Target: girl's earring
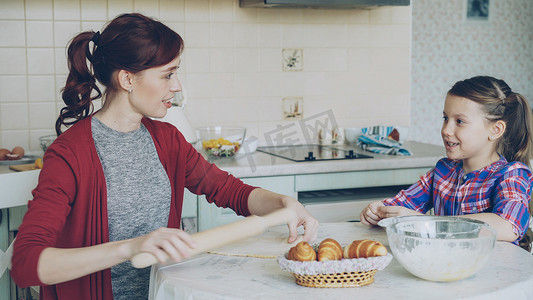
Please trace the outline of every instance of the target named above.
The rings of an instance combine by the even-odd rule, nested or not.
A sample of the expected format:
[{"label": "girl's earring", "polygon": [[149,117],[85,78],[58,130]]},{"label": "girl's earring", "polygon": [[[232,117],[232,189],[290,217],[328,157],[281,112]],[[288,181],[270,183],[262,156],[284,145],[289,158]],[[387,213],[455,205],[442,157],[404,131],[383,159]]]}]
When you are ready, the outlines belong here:
[{"label": "girl's earring", "polygon": [[[490,136],[489,139],[492,140],[495,138],[492,136]],[[130,91],[131,93],[131,90]]]},{"label": "girl's earring", "polygon": [[129,94],[131,94],[132,90],[131,86],[128,91]]}]

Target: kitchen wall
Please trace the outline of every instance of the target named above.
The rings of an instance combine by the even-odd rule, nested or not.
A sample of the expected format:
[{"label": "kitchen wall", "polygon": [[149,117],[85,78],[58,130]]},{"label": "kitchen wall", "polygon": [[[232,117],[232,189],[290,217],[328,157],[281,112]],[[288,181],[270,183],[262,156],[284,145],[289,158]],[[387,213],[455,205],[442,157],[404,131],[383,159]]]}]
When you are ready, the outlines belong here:
[{"label": "kitchen wall", "polygon": [[444,99],[447,92],[455,82],[478,75],[488,75],[505,80],[514,91],[522,94],[533,105],[533,0],[490,0],[489,21],[472,21],[466,19],[466,0],[448,0],[444,1],[428,0],[411,0],[412,12],[411,119],[410,137],[415,140],[442,145],[440,132]]},{"label": "kitchen wall", "polygon": [[[65,82],[67,71],[65,47],[69,39],[82,30],[100,30],[106,21],[123,12],[137,11],[160,19],[183,36],[186,46],[179,75],[188,92],[188,102],[185,112],[193,126],[212,124],[238,124],[248,127],[248,135],[257,135],[264,144],[265,133],[297,122],[283,120],[282,99],[288,97],[303,97],[303,119],[331,110],[338,125],[345,127],[366,126],[378,124],[408,126],[410,117],[409,90],[410,83],[409,72],[411,17],[410,7],[387,7],[370,10],[275,9],[239,8],[237,0],[3,0],[0,4],[0,145],[8,149],[18,144],[39,155],[38,136],[54,133],[54,124],[62,103],[59,91]],[[282,71],[282,49],[303,49],[303,71]]]}]

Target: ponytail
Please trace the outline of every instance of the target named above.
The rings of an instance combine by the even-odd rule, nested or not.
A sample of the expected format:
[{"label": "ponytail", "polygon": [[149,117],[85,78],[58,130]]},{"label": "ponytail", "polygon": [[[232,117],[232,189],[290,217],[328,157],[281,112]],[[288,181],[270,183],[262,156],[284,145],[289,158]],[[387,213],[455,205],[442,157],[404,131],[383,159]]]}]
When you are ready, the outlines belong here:
[{"label": "ponytail", "polygon": [[56,132],[58,136],[62,133],[62,125],[69,126],[85,118],[92,113],[93,109],[92,100],[100,98],[102,94],[96,83],[96,79],[88,65],[86,60],[93,61],[93,57],[89,49],[92,39],[94,43],[93,47],[93,53],[97,43],[93,38],[97,33],[91,32],[84,32],[79,34],[71,40],[67,53],[69,72],[65,86],[62,90],[62,98],[66,106],[61,109],[60,114],[55,125]]},{"label": "ponytail", "polygon": [[80,33],[70,41],[67,53],[69,72],[65,86],[62,90],[62,97],[66,107],[62,108],[55,127],[58,135],[62,134],[62,126],[70,126],[90,115],[93,111],[92,101],[101,98],[103,95],[96,83],[97,79],[105,88],[106,100],[110,94],[119,90],[119,85],[113,74],[120,70],[136,73],[147,69],[164,65],[175,59],[183,49],[183,40],[179,35],[167,26],[158,21],[137,13],[131,13],[121,15],[112,20],[101,33],[89,31]]},{"label": "ponytail", "polygon": [[450,90],[448,94],[466,98],[480,104],[487,117],[490,122],[495,122],[501,120],[506,123],[506,128],[504,134],[497,142],[496,147],[496,151],[505,157],[508,162],[519,161],[530,167],[530,160],[532,156],[533,134],[533,118],[531,109],[527,101],[522,95],[512,92],[511,88],[502,80],[487,76],[479,76],[457,82]]},{"label": "ponytail", "polygon": [[519,161],[531,167],[530,163],[533,140],[532,136],[533,130],[532,112],[527,100],[521,95],[516,93],[512,93],[504,99],[505,105],[505,112],[502,119],[506,122],[507,125],[506,130],[502,138],[498,141],[497,150],[509,161]]}]

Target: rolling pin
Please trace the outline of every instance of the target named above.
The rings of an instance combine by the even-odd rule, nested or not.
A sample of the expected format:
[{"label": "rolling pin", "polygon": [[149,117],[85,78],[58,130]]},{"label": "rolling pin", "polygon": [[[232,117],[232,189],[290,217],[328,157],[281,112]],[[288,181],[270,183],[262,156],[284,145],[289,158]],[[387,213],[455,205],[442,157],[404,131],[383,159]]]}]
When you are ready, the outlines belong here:
[{"label": "rolling pin", "polygon": [[[238,221],[193,234],[191,236],[198,246],[194,249],[190,249],[190,255],[192,256],[229,244],[261,234],[269,227],[287,223],[296,218],[296,214],[291,210],[287,208],[283,208],[263,216],[252,215]],[[131,262],[135,268],[144,268],[157,263],[156,257],[149,253],[143,252],[132,257]]]}]

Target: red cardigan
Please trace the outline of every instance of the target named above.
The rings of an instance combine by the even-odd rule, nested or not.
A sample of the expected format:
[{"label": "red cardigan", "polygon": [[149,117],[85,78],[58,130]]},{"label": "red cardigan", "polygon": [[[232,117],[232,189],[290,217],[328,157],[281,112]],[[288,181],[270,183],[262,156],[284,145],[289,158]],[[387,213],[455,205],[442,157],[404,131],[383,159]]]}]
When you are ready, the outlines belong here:
[{"label": "red cardigan", "polygon": [[[38,185],[32,192],[34,198],[28,202],[28,210],[19,229],[14,246],[11,275],[15,282],[21,287],[43,285],[37,274],[37,263],[42,250],[48,247],[71,248],[85,247],[108,242],[109,238],[107,213],[106,184],[102,167],[95,147],[91,129],[91,116],[78,122],[64,133],[49,147],[44,156],[44,166],[40,173]],[[142,122],[151,134],[161,162],[171,182],[172,194],[168,227],[179,228],[185,187],[195,194],[205,194],[209,202],[214,202],[218,206],[231,208],[241,215],[250,215],[246,201],[254,187],[247,185],[208,162],[186,141],[181,133],[172,125],[147,118],[143,118]],[[111,274],[110,269],[107,269],[70,281],[50,286],[41,286],[40,299],[112,299]]]}]

